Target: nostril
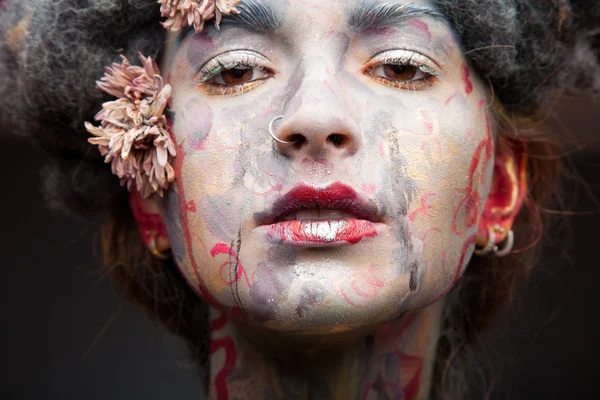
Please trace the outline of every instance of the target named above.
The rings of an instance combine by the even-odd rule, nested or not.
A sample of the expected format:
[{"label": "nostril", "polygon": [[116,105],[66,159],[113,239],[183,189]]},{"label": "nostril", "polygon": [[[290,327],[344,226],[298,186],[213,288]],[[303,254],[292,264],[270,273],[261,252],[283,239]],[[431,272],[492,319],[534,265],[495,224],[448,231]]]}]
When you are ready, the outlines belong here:
[{"label": "nostril", "polygon": [[341,147],[346,143],[347,139],[346,135],[341,134],[333,133],[335,134],[330,134],[327,138],[328,141],[332,143],[335,147]]},{"label": "nostril", "polygon": [[295,133],[290,136],[288,140],[294,143],[293,146],[298,149],[300,149],[307,141],[306,137],[305,136],[301,134]]}]

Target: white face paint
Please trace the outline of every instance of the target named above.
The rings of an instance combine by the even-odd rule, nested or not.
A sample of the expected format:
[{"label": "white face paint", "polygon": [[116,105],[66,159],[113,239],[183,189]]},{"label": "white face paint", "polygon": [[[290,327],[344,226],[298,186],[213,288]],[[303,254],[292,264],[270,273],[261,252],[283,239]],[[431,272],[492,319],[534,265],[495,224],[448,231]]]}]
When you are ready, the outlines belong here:
[{"label": "white face paint", "polygon": [[[485,88],[468,69],[452,30],[427,1],[364,2],[357,0],[244,0],[240,7],[242,13],[220,28],[170,38],[162,68],[173,87],[173,131],[179,147],[175,162],[178,180],[162,205],[175,258],[190,285],[210,303],[235,310],[235,314],[275,329],[324,332],[388,321],[411,309],[420,308],[446,294],[461,275],[472,253],[477,226],[491,182],[494,145],[486,107]],[[269,134],[269,123],[279,116],[273,134],[296,145],[277,144]],[[364,4],[383,8],[377,19]],[[267,10],[268,21],[256,17],[259,9]]]}]

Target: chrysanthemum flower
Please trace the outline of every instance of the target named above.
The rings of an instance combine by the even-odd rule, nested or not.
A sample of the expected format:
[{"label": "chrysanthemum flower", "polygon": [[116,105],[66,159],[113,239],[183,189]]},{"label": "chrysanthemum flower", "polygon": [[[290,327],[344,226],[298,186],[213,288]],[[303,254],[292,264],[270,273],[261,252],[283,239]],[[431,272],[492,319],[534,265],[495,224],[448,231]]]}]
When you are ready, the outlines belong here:
[{"label": "chrysanthemum flower", "polygon": [[162,23],[165,28],[172,31],[178,31],[187,26],[193,26],[196,32],[202,31],[205,21],[215,18],[215,26],[218,28],[223,15],[237,14],[239,12],[235,7],[239,4],[241,0],[157,0],[161,7],[161,15],[168,19]]},{"label": "chrysanthemum flower", "polygon": [[156,64],[150,57],[146,58],[140,53],[142,66],[131,66],[126,57],[122,56],[122,64],[114,63],[106,69],[105,75],[97,84],[98,88],[118,98],[117,100],[104,103],[103,108],[94,118],[102,123],[97,127],[86,121],[85,127],[94,137],[87,139],[91,143],[97,145],[106,162],[111,164],[112,172],[121,179],[121,184],[127,186],[130,191],[134,185],[145,199],[157,192],[161,196],[175,178],[175,174],[171,162],[176,155],[176,149],[167,127],[167,122],[164,112],[172,90],[169,84],[164,85]]}]

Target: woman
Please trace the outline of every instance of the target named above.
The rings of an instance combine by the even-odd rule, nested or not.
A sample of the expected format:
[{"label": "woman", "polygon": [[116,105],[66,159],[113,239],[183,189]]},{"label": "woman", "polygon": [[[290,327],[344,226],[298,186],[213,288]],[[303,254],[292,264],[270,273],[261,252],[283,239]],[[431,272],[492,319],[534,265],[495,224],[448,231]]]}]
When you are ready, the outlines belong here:
[{"label": "woman", "polygon": [[135,302],[186,339],[203,369],[209,398],[245,398],[461,398],[459,368],[471,344],[532,269],[532,252],[543,229],[538,208],[550,200],[558,169],[553,157],[557,150],[535,124],[546,99],[561,89],[598,88],[597,31],[600,6],[585,8],[583,2],[545,1],[516,2],[363,0],[321,2],[313,0],[120,1],[5,1],[2,5],[2,117],[14,130],[30,135],[57,159],[45,177],[50,203],[79,213],[106,212],[109,219],[104,234],[105,261],[116,284]]}]

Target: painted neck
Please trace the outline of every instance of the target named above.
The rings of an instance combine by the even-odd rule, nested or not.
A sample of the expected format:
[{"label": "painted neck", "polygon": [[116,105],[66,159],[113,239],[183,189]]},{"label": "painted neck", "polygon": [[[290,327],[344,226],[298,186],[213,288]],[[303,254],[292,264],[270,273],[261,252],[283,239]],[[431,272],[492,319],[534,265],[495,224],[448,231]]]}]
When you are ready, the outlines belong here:
[{"label": "painted neck", "polygon": [[418,312],[407,315],[396,321],[379,326],[373,333],[356,332],[323,336],[317,338],[293,336],[266,331],[258,332],[229,320],[215,309],[211,309],[211,345],[209,398],[218,400],[241,399],[381,399],[399,398],[408,400],[425,399],[429,396],[436,346],[440,331],[443,302],[438,302]]}]

